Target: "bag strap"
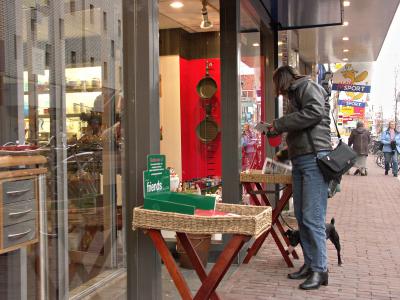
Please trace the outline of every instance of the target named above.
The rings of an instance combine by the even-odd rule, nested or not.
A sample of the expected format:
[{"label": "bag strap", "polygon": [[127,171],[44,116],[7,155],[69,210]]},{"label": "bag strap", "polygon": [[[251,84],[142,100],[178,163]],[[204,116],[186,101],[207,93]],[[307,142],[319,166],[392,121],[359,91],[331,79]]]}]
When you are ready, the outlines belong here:
[{"label": "bag strap", "polygon": [[[309,142],[312,148],[314,154],[317,155],[317,151],[316,150],[315,145],[311,136],[311,132],[310,134],[311,129],[315,127],[314,125],[312,128],[309,128],[306,130]],[[339,141],[339,145],[342,142],[340,133],[339,132],[338,128],[337,123],[333,114],[333,111],[332,113],[332,118],[334,122],[337,133],[337,134]]]},{"label": "bag strap", "polygon": [[339,139],[340,140],[341,140],[341,136],[339,132],[336,120],[333,114],[333,110],[332,113],[332,118],[334,122],[337,134],[337,136]]}]

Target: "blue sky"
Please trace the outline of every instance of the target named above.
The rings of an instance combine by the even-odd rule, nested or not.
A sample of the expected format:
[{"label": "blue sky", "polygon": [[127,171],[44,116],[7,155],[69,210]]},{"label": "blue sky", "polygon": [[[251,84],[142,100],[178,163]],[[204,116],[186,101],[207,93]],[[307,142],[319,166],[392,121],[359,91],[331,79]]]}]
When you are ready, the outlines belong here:
[{"label": "blue sky", "polygon": [[[396,67],[400,69],[400,5],[397,10],[387,35],[380,53],[376,62],[372,79],[371,102],[374,104],[380,103],[383,107],[384,118],[390,118],[394,117],[394,86],[395,88],[394,72]],[[400,92],[400,71],[399,71],[397,88]]]}]

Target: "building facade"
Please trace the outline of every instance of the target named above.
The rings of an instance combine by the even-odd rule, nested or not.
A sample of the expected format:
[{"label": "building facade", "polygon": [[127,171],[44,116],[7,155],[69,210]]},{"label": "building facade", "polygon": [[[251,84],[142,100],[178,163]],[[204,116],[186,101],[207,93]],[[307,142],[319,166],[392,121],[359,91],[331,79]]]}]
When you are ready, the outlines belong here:
[{"label": "building facade", "polygon": [[[283,106],[274,95],[272,79],[273,70],[281,63],[296,64],[304,73],[310,73],[316,60],[306,60],[301,49],[302,39],[296,31],[278,36],[278,31],[321,26],[315,16],[325,16],[324,22],[334,26],[342,24],[341,1],[332,1],[320,6],[290,1],[262,0],[184,0],[181,7],[171,7],[173,1],[159,0],[2,0],[0,4],[0,155],[0,191],[4,191],[1,203],[2,209],[20,217],[12,222],[5,217],[1,220],[0,291],[8,299],[81,299],[116,279],[123,299],[160,299],[163,292],[161,282],[161,262],[149,238],[141,232],[132,230],[132,209],[143,204],[143,172],[146,168],[147,154],[166,154],[172,177],[180,179],[182,190],[212,193],[222,187],[224,203],[242,203],[239,173],[248,168],[260,168],[264,157],[275,152],[252,127],[261,120],[271,121],[283,111]],[[204,80],[211,85],[213,93],[206,95],[201,94]],[[221,238],[211,248],[211,258],[221,250]],[[13,184],[17,187],[27,184],[30,191],[10,189]],[[17,192],[14,200],[9,200],[7,192]],[[25,214],[27,204],[35,213]],[[29,145],[28,151],[22,147],[17,146]]]}]

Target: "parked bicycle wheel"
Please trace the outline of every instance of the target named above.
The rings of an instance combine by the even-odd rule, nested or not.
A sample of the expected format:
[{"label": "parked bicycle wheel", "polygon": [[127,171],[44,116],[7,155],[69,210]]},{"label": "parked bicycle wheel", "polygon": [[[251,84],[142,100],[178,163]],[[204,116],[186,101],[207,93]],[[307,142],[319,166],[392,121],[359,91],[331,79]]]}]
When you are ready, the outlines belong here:
[{"label": "parked bicycle wheel", "polygon": [[384,168],[385,166],[384,155],[382,151],[378,151],[376,155],[376,163],[379,167]]}]

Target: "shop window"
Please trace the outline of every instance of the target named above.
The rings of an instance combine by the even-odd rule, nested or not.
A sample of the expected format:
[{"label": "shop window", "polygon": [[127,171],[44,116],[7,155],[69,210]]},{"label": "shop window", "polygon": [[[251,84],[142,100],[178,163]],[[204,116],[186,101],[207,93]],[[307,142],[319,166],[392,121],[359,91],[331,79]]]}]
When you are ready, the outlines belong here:
[{"label": "shop window", "polygon": [[[104,1],[84,1],[70,0],[64,1],[30,0],[26,1],[2,1],[8,5],[0,5],[0,11],[5,20],[0,28],[7,41],[0,41],[0,72],[5,75],[0,78],[0,102],[5,107],[0,112],[3,127],[0,133],[0,146],[7,144],[12,146],[11,160],[19,161],[21,154],[30,155],[29,161],[33,166],[39,155],[43,156],[43,178],[38,179],[35,171],[23,170],[19,163],[9,169],[3,168],[17,188],[30,190],[24,197],[24,205],[37,208],[22,217],[15,223],[17,230],[29,225],[29,236],[24,236],[32,245],[22,244],[6,254],[0,244],[0,258],[1,272],[0,289],[5,296],[14,299],[77,299],[85,289],[110,283],[106,276],[116,276],[114,272],[123,273],[125,265],[122,213],[124,209],[121,164],[121,139],[122,67],[122,49],[114,41],[119,41],[123,34],[122,29],[105,32],[102,28],[107,29],[107,20],[118,20],[122,14],[122,0]],[[121,296],[120,283],[113,287],[116,295]],[[109,78],[118,78],[119,82],[106,83]],[[101,12],[109,9],[110,5],[114,8],[102,16]],[[42,233],[51,238],[40,239]],[[20,244],[16,238],[11,243]],[[0,188],[5,188],[3,179]],[[22,174],[23,179],[14,174]],[[18,143],[25,146],[17,147]]]},{"label": "shop window", "polygon": [[71,14],[74,14],[76,10],[76,1],[74,0],[70,0],[70,10]]},{"label": "shop window", "polygon": [[[172,175],[174,179],[178,178],[181,183],[180,191],[208,194],[220,193],[221,189],[222,172],[221,115],[221,70],[219,25],[219,14],[218,5],[211,6],[205,1],[205,7],[199,2],[193,1],[193,11],[184,6],[177,11],[171,11],[169,3],[160,2],[160,30],[159,34],[160,52],[160,149],[161,153],[166,155],[168,167],[172,168]],[[194,11],[198,11],[197,18],[189,17]],[[180,28],[176,28],[177,23]]]},{"label": "shop window", "polygon": [[71,53],[70,61],[72,66],[75,66],[77,61],[76,53],[75,51],[71,51],[70,55]]},{"label": "shop window", "polygon": [[17,35],[14,35],[14,59],[18,59],[17,50],[18,52],[18,39]]},{"label": "shop window", "polygon": [[46,44],[45,49],[45,64],[46,68],[48,68],[50,63],[50,53],[51,49],[49,44]]},{"label": "shop window", "polygon": [[260,25],[243,4],[244,1],[241,1],[240,19],[241,25],[240,42],[240,51],[241,55],[240,64],[241,95],[240,99],[241,115],[240,121],[241,129],[240,137],[242,150],[242,170],[253,169],[261,169],[264,161],[264,141],[262,135],[254,129],[255,125],[262,120],[265,120],[265,100],[264,79],[265,59],[261,50],[262,46]]},{"label": "shop window", "polygon": [[61,40],[64,39],[64,19],[59,19],[59,37]]},{"label": "shop window", "polygon": [[105,12],[103,12],[103,30],[106,31],[107,31],[107,13]]},{"label": "shop window", "polygon": [[94,24],[94,5],[90,4],[89,7],[90,23],[90,24]]},{"label": "shop window", "polygon": [[108,78],[108,66],[107,62],[104,62],[103,65],[103,79],[105,82]]}]

